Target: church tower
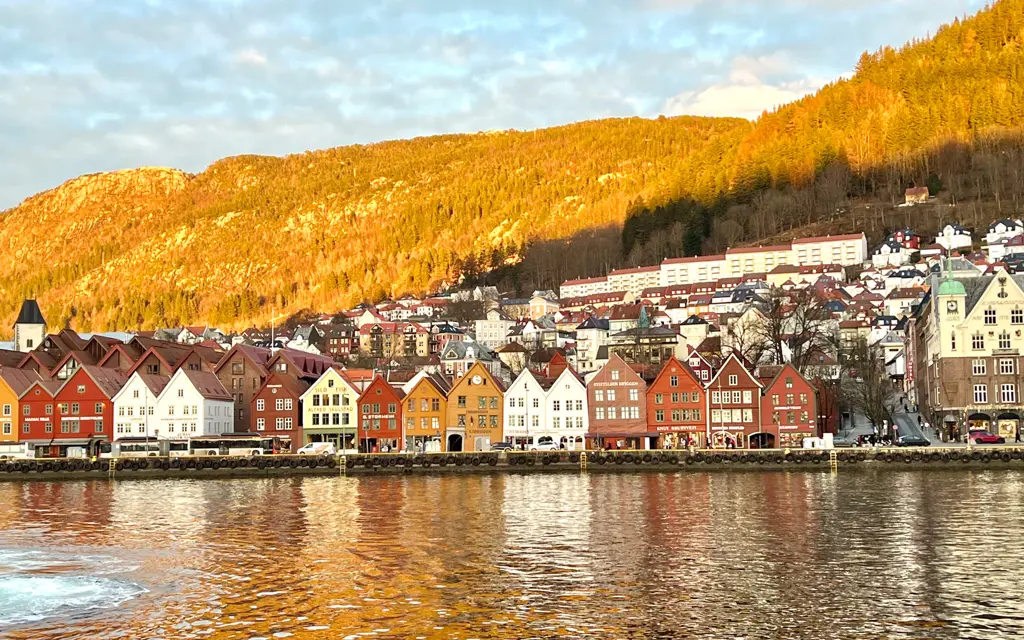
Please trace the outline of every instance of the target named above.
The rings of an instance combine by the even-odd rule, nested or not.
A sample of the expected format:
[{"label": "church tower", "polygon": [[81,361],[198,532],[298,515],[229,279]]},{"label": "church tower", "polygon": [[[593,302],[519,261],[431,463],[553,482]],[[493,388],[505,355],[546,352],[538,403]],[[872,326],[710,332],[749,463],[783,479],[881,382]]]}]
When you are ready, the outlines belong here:
[{"label": "church tower", "polygon": [[24,301],[14,327],[15,333],[15,351],[29,352],[41,345],[47,334],[47,325],[36,300],[30,299]]}]

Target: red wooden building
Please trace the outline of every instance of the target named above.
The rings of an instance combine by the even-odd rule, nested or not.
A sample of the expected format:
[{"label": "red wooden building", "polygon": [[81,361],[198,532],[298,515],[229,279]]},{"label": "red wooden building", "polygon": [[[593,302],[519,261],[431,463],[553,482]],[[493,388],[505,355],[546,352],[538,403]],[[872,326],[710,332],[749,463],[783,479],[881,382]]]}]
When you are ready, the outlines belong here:
[{"label": "red wooden building", "polygon": [[696,376],[702,385],[707,385],[714,376],[715,370],[710,361],[698,352],[692,345],[688,345],[688,354],[686,364]]},{"label": "red wooden building", "polygon": [[300,398],[310,385],[307,381],[298,379],[288,374],[275,372],[271,374],[253,398],[251,414],[253,418],[256,432],[270,436],[277,436],[289,438],[293,452],[302,446],[303,441]]},{"label": "red wooden building", "polygon": [[647,412],[648,430],[658,432],[658,448],[680,448],[688,446],[707,447],[706,391],[693,371],[673,357],[668,361],[648,387],[647,392]]},{"label": "red wooden building", "polygon": [[[61,381],[42,379],[35,381],[23,391],[19,399],[19,405],[22,412],[21,427],[18,437],[19,442],[27,443],[32,446],[36,457],[60,457],[62,446],[56,443],[60,435],[56,407],[54,397],[61,385]],[[65,452],[68,445],[64,445]],[[56,431],[54,425],[58,425]]]},{"label": "red wooden building", "polygon": [[59,431],[58,438],[62,443],[72,446],[88,446],[91,454],[96,452],[96,447],[99,442],[111,439],[113,428],[113,397],[128,380],[126,376],[115,370],[89,365],[85,365],[76,370],[64,383],[55,395],[56,411],[58,421],[54,423],[54,432]]},{"label": "red wooden building", "polygon": [[817,400],[815,387],[805,379],[800,374],[792,365],[786,364],[772,381],[765,386],[762,401],[761,434],[751,439],[761,447],[802,448],[804,438],[820,436],[817,421]]},{"label": "red wooden building", "polygon": [[619,355],[612,354],[607,363],[587,384],[589,419],[588,448],[605,449],[648,449],[657,444],[657,432],[647,428],[647,408],[646,383]]},{"label": "red wooden building", "polygon": [[358,399],[359,410],[358,433],[359,447],[362,452],[381,452],[385,446],[394,451],[399,451],[402,447],[403,438],[402,431],[403,424],[402,413],[404,393],[400,390],[393,387],[380,376],[376,376]]},{"label": "red wooden building", "polygon": [[732,353],[708,385],[708,400],[710,444],[711,448],[747,448],[750,437],[761,432],[761,385],[737,356]]}]

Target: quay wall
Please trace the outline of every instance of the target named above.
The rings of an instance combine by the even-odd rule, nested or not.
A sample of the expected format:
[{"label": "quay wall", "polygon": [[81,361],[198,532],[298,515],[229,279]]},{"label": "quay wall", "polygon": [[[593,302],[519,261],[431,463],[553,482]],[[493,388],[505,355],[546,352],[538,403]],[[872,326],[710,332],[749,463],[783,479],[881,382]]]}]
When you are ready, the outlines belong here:
[{"label": "quay wall", "polygon": [[310,456],[288,455],[242,457],[225,456],[149,457],[90,460],[74,459],[0,460],[0,481],[50,480],[102,478],[118,479],[204,477],[264,477],[310,475],[433,474],[441,473],[634,472],[642,470],[663,471],[816,471],[899,468],[965,469],[1024,468],[1024,447],[976,447],[972,448],[920,448],[809,450],[710,450],[498,452],[475,453],[381,454],[358,454],[343,456]]}]

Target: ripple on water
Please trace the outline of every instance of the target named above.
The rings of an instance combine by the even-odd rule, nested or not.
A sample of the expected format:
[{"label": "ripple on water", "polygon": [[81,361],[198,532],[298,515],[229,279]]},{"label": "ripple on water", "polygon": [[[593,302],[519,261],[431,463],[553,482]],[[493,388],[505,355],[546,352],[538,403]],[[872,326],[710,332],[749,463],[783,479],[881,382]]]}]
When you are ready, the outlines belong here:
[{"label": "ripple on water", "polygon": [[80,613],[88,610],[113,608],[144,593],[145,589],[134,583],[98,577],[83,576],[19,575],[0,576],[0,627],[30,623],[52,617]]}]

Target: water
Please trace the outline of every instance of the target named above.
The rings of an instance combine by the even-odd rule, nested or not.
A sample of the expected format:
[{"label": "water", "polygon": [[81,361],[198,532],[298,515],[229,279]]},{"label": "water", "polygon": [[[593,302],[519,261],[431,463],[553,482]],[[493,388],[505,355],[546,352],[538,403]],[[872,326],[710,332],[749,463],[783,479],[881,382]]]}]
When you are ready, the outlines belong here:
[{"label": "water", "polygon": [[1024,635],[1021,540],[1024,529],[1024,473],[1002,471],[890,471],[838,473],[573,474],[32,483],[0,483],[0,634],[7,638],[761,638],[1017,638]]}]

